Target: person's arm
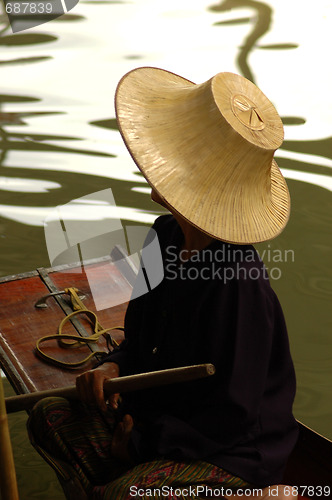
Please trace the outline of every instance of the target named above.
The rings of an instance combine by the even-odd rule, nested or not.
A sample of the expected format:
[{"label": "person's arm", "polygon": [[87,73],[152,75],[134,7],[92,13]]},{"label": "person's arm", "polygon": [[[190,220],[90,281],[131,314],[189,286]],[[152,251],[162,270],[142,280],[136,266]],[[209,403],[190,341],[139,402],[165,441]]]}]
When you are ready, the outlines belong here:
[{"label": "person's arm", "polygon": [[[76,379],[76,386],[80,399],[87,404],[96,405],[103,411],[107,412],[107,406],[104,394],[104,384],[106,380],[119,377],[119,367],[116,363],[110,362],[99,366],[93,370],[90,370],[80,375]],[[117,409],[119,394],[113,394],[107,399],[112,408]]]},{"label": "person's arm", "polygon": [[[121,344],[100,361],[94,369],[84,373],[77,378],[76,383],[77,388],[80,398],[87,403],[92,404],[96,404],[105,412],[107,408],[104,396],[103,386],[106,379],[138,373],[137,354],[139,351],[141,320],[143,313],[145,301],[144,295],[142,296],[138,295],[138,297],[130,300],[125,317],[125,338]],[[113,408],[117,408],[119,394],[114,394],[109,398],[108,402]],[[135,296],[135,286],[140,283],[140,272],[136,279],[136,284],[134,287],[133,296]],[[151,228],[152,234],[155,235],[155,229]],[[157,220],[153,227],[158,225]]]},{"label": "person's arm", "polygon": [[[95,404],[103,411],[107,411],[107,406],[104,395],[104,382],[108,379],[135,373],[137,346],[139,339],[139,327],[140,305],[136,303],[140,300],[136,299],[129,303],[125,320],[125,338],[119,346],[101,361],[97,367],[78,376],[76,380],[76,385],[79,396],[81,400],[88,404]],[[112,408],[116,409],[118,405],[119,394],[114,394],[108,399],[108,403]]]}]

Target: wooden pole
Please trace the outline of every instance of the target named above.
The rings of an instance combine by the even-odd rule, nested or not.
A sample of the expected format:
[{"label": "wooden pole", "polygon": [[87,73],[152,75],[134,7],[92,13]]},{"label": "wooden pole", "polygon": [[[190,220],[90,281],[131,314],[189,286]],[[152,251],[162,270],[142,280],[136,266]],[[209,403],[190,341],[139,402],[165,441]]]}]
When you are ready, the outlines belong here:
[{"label": "wooden pole", "polygon": [[[215,367],[211,364],[202,364],[157,371],[121,377],[107,380],[104,385],[104,391],[106,397],[113,393],[120,393],[146,389],[152,387],[193,380],[209,376],[215,374]],[[77,399],[78,395],[75,386],[42,391],[5,398],[7,413],[30,409],[38,401],[46,397],[64,397],[70,399]]]},{"label": "wooden pole", "polygon": [[19,500],[15,468],[9,431],[3,384],[1,374],[0,375],[0,486],[1,498],[4,500]]}]

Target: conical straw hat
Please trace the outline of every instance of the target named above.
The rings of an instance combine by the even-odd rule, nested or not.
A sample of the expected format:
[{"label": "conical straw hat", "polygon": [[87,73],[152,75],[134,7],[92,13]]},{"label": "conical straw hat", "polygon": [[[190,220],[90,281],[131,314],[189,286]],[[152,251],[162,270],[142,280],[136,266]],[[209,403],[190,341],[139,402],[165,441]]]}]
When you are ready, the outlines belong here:
[{"label": "conical straw hat", "polygon": [[213,237],[227,242],[240,244],[260,242],[274,238],[282,231],[288,221],[290,206],[290,198],[286,183],[274,159],[274,152],[283,142],[283,125],[278,113],[270,101],[253,83],[241,76],[230,73],[220,73],[205,83],[196,84],[165,70],[143,66],[127,73],[118,84],[115,101],[118,124],[125,143],[137,165],[149,183],[168,205],[192,224]]}]

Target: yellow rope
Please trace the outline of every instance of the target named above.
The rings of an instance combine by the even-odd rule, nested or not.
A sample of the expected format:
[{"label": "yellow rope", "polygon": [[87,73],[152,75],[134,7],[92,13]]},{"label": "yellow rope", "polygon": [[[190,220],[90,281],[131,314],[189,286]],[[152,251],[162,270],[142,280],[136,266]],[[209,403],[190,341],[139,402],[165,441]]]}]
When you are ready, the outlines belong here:
[{"label": "yellow rope", "polygon": [[[98,342],[100,337],[103,336],[112,347],[120,345],[107,333],[113,330],[123,330],[123,326],[117,326],[104,329],[98,320],[97,315],[92,311],[87,309],[77,294],[78,290],[75,288],[71,287],[65,289],[65,293],[70,295],[73,311],[73,312],[64,317],[60,323],[57,334],[45,336],[39,339],[36,344],[36,354],[44,360],[61,367],[66,368],[77,368],[88,362],[91,358],[99,354],[105,355],[105,351],[95,351],[82,360],[77,362],[67,362],[61,361],[47,354],[41,350],[40,345],[45,342],[51,340],[57,340],[59,345],[64,348],[78,348],[85,344],[96,343]],[[62,331],[65,324],[67,321],[80,314],[85,314],[87,317],[93,328],[93,334],[87,337],[82,337],[77,335],[63,334]],[[69,342],[65,342],[64,339],[69,340]]]}]

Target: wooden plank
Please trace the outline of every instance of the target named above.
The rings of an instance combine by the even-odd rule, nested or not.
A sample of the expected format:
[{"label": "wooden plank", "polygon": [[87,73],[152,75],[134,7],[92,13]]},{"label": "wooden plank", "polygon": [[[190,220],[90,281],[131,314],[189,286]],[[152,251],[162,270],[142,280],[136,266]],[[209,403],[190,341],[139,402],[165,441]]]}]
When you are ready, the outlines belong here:
[{"label": "wooden plank", "polygon": [[[86,298],[83,301],[84,305],[89,309],[93,310],[98,315],[98,319],[102,326],[106,328],[124,325],[124,318],[132,290],[131,286],[113,262],[108,259],[86,264],[83,272],[79,273],[73,272],[72,268],[51,268],[39,271],[43,277],[47,276],[46,280],[50,291],[63,289],[74,286],[80,290]],[[98,298],[105,296],[105,303],[106,305],[112,296],[118,304],[114,306],[99,310],[97,309],[89,283],[89,279],[98,285]],[[79,321],[86,331],[91,335],[91,327],[88,321],[82,316]],[[111,334],[117,342],[121,342],[123,338],[123,331],[116,330]],[[56,299],[67,315],[69,311],[65,306],[61,297],[57,297]],[[100,299],[97,303],[103,302],[104,300]],[[49,298],[48,302],[55,299]]]},{"label": "wooden plank", "polygon": [[[48,303],[52,300],[55,300],[63,311],[65,315],[70,315],[73,311],[68,294],[60,293],[60,292],[67,288],[72,287],[78,288],[76,284],[70,285],[68,284],[73,282],[72,278],[65,278],[66,286],[58,288],[52,281],[52,273],[55,277],[58,271],[52,270],[46,270],[42,268],[38,270],[38,271],[42,279],[50,292],[56,294],[55,296],[49,297],[45,300],[45,306],[48,307]],[[89,337],[93,333],[94,333],[89,322],[83,314],[72,317],[70,321],[74,326],[78,334],[83,337]],[[99,345],[93,344],[89,344],[88,347],[91,351],[97,352],[101,350],[100,343]],[[83,300],[87,299],[87,295],[83,295]],[[103,349],[105,349],[104,345]]]},{"label": "wooden plank", "polygon": [[[63,317],[63,312],[55,302],[46,310],[38,310],[33,306],[39,297],[49,293],[46,287],[38,275],[17,280],[5,281],[0,284],[1,305],[0,318],[0,354],[1,364],[9,380],[17,393],[24,393],[67,385],[70,381],[74,382],[76,374],[62,371],[58,367],[48,365],[35,356],[34,350],[37,339],[46,334],[56,333],[58,325]],[[54,355],[59,352],[59,348],[56,344],[48,349]],[[74,326],[68,325],[70,333],[75,334]]]},{"label": "wooden plank", "polygon": [[0,277],[0,284],[3,283],[9,282],[10,281],[23,279],[39,275],[37,270],[33,270],[35,271],[30,271],[13,275],[9,275],[4,277]]},{"label": "wooden plank", "polygon": [[[85,272],[75,272],[74,266],[64,266],[57,268],[42,269],[20,275],[3,278],[0,283],[1,308],[0,315],[0,363],[17,394],[68,386],[74,384],[76,375],[92,367],[95,361],[91,361],[83,367],[69,371],[49,364],[36,357],[34,351],[37,340],[46,335],[56,334],[60,322],[64,316],[72,311],[68,295],[47,298],[47,309],[36,309],[35,304],[40,298],[51,292],[74,286],[82,291],[85,296],[84,305],[97,313],[99,321],[104,328],[119,326],[123,326],[125,313],[131,292],[131,286],[108,257],[88,264]],[[78,349],[62,349],[53,341],[43,345],[43,351],[56,358],[69,362],[75,362],[84,358],[91,352],[90,347],[83,346]],[[67,322],[62,333],[86,336],[92,333],[90,322],[82,314],[71,324]],[[89,279],[98,284],[98,292],[100,296],[110,294],[114,297],[117,304],[113,307],[97,311],[95,305],[89,283]],[[123,338],[123,331],[115,330],[111,336],[119,343]],[[103,338],[93,350],[109,351]]]}]

